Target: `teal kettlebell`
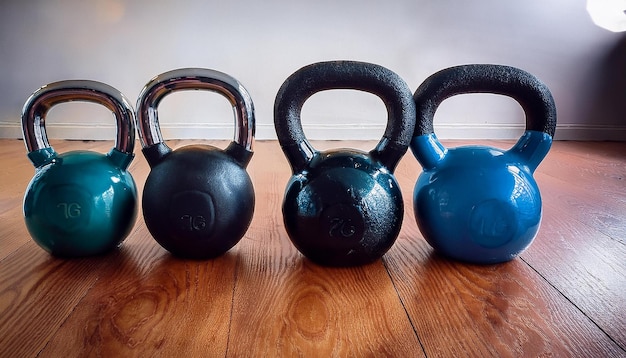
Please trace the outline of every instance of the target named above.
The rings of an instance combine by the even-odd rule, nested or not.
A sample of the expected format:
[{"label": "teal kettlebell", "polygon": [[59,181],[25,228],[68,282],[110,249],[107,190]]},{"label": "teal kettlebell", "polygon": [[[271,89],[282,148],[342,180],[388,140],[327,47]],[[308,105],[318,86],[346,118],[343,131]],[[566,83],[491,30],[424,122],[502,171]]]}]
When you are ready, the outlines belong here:
[{"label": "teal kettlebell", "polygon": [[[415,132],[410,148],[423,168],[414,189],[414,210],[418,226],[425,239],[436,251],[450,258],[473,263],[490,264],[512,260],[530,245],[539,230],[542,213],[542,202],[538,185],[533,177],[533,173],[550,149],[556,126],[556,110],[553,98],[547,86],[534,76],[517,68],[498,65],[465,65],[445,69],[434,74],[424,81],[414,94],[417,113]],[[513,147],[507,150],[483,146],[470,146],[447,149],[438,141],[433,129],[433,118],[438,107],[446,98],[465,93],[490,93],[508,96],[516,100],[526,113],[526,131]]]},{"label": "teal kettlebell", "polygon": [[[137,215],[137,192],[135,182],[127,169],[134,156],[133,152],[135,136],[134,123],[134,112],[128,100],[116,89],[100,82],[81,80],[69,80],[49,84],[35,91],[27,100],[22,110],[22,129],[28,157],[35,167],[35,175],[28,185],[24,200],[24,214],[26,226],[33,240],[45,250],[55,256],[64,257],[82,257],[102,254],[118,246],[130,232]],[[45,120],[48,110],[55,105],[70,101],[87,101],[103,105],[113,112],[117,121],[117,135],[115,147],[106,155],[90,151],[75,151],[59,154],[49,145],[45,128]]]}]

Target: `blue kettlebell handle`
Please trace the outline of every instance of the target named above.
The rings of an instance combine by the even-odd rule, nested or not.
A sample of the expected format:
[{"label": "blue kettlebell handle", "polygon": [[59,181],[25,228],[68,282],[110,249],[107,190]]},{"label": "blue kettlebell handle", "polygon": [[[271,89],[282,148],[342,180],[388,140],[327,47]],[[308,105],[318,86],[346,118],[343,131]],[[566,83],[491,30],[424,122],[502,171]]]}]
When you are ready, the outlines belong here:
[{"label": "blue kettlebell handle", "polygon": [[373,158],[379,161],[392,172],[408,148],[414,128],[415,109],[410,88],[398,75],[384,67],[368,63],[352,61],[331,61],[316,63],[303,67],[288,77],[279,90],[274,104],[274,120],[278,139],[294,173],[302,171],[314,157],[317,152],[305,137],[301,122],[301,109],[307,99],[317,92],[334,89],[354,89],[371,93],[379,97],[385,104],[388,114],[387,126],[383,137],[370,153]]},{"label": "blue kettlebell handle", "polygon": [[528,161],[528,166],[533,170],[548,152],[556,127],[556,109],[554,100],[547,86],[532,74],[517,68],[508,66],[487,64],[472,64],[447,68],[436,73],[427,78],[419,87],[414,94],[417,113],[417,118],[414,135],[411,146],[413,153],[425,169],[430,169],[445,156],[446,150],[439,142],[434,134],[433,121],[436,110],[445,99],[459,94],[480,93],[490,93],[504,95],[512,98],[520,104],[526,115],[526,132],[518,142],[509,152],[516,152]]}]

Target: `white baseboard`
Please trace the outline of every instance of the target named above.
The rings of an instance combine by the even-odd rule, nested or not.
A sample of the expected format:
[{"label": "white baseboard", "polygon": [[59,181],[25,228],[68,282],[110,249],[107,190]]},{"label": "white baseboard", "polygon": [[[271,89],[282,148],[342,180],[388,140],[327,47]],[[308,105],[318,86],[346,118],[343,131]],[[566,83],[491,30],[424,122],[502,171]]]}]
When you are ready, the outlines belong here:
[{"label": "white baseboard", "polygon": [[[523,133],[524,129],[523,125],[482,124],[467,124],[440,124],[435,126],[435,131],[440,139],[516,139]],[[384,132],[384,126],[377,124],[317,124],[315,125],[305,125],[304,130],[309,140],[378,140]],[[616,141],[626,141],[626,126],[587,125],[575,124],[562,124],[557,126],[555,140]],[[215,123],[217,124],[193,125],[178,124],[161,126],[161,130],[164,138],[169,139],[231,139],[234,135],[233,123]],[[115,127],[111,125],[88,125],[55,123],[46,127],[49,139],[94,140],[112,140],[115,136]],[[21,126],[17,123],[0,122],[0,138],[22,138]],[[275,130],[273,124],[257,124],[256,133],[256,140],[269,140],[276,139]]]}]

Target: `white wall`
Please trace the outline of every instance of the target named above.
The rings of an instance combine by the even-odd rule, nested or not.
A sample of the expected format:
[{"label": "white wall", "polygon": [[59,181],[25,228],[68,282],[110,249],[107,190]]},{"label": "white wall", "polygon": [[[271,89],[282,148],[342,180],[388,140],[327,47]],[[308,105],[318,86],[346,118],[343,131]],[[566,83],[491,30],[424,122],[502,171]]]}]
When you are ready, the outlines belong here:
[{"label": "white wall", "polygon": [[[413,91],[430,74],[445,67],[467,63],[497,63],[520,67],[540,77],[552,90],[558,109],[557,139],[626,139],[626,37],[594,26],[586,12],[584,1],[558,0],[501,1],[497,0],[453,1],[449,0],[349,1],[269,1],[63,0],[30,1],[4,0],[0,7],[0,137],[21,137],[19,118],[23,102],[37,88],[49,82],[65,79],[91,79],[105,82],[121,90],[134,103],[141,88],[152,77],[167,70],[183,67],[206,67],[228,73],[241,81],[250,92],[255,103],[257,119],[257,139],[275,138],[273,123],[273,105],[276,92],[286,77],[299,68],[313,62],[336,59],[351,59],[376,63],[392,69],[405,79]],[[310,138],[333,139],[353,138],[376,139],[383,133],[386,117],[383,104],[374,95],[351,91],[328,91],[313,96],[305,105],[303,115],[304,130]],[[467,95],[448,100],[442,104],[436,118],[436,131],[441,138],[514,138],[523,131],[523,115],[518,105],[510,99],[486,95]],[[183,92],[166,97],[159,110],[163,133],[168,138],[232,138],[232,113],[228,102],[217,94],[205,92]],[[54,138],[113,139],[114,126],[111,116],[106,110],[90,104],[66,104],[54,107],[48,118],[49,135]]]}]

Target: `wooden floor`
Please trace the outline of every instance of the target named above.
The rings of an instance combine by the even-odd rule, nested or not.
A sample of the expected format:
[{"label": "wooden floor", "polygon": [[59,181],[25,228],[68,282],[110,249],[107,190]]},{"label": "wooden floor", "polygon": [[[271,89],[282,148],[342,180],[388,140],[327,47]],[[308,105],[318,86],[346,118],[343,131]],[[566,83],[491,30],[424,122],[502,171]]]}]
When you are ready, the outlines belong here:
[{"label": "wooden floor", "polygon": [[[288,240],[281,217],[282,194],[291,172],[276,142],[257,142],[249,171],[255,186],[257,205],[251,227],[240,243],[223,257],[210,261],[186,261],[172,257],[151,238],[141,216],[120,250],[98,258],[64,260],[51,257],[29,238],[22,216],[23,193],[34,172],[20,140],[0,140],[0,357],[130,356],[199,357],[353,356],[358,357],[626,357],[626,143],[557,142],[535,174],[544,198],[544,217],[537,239],[520,257],[504,265],[478,266],[453,262],[434,254],[417,229],[412,210],[412,189],[421,168],[409,152],[395,171],[404,194],[406,208],[402,232],[392,249],[380,260],[367,266],[343,269],[320,267],[303,258]],[[58,142],[52,142],[57,152],[86,148],[106,153],[111,142]],[[149,168],[139,149],[130,169],[141,192]],[[373,142],[315,142],[317,149],[343,146],[372,149]],[[505,148],[512,142],[481,142]],[[192,142],[167,142],[175,148]]]}]

